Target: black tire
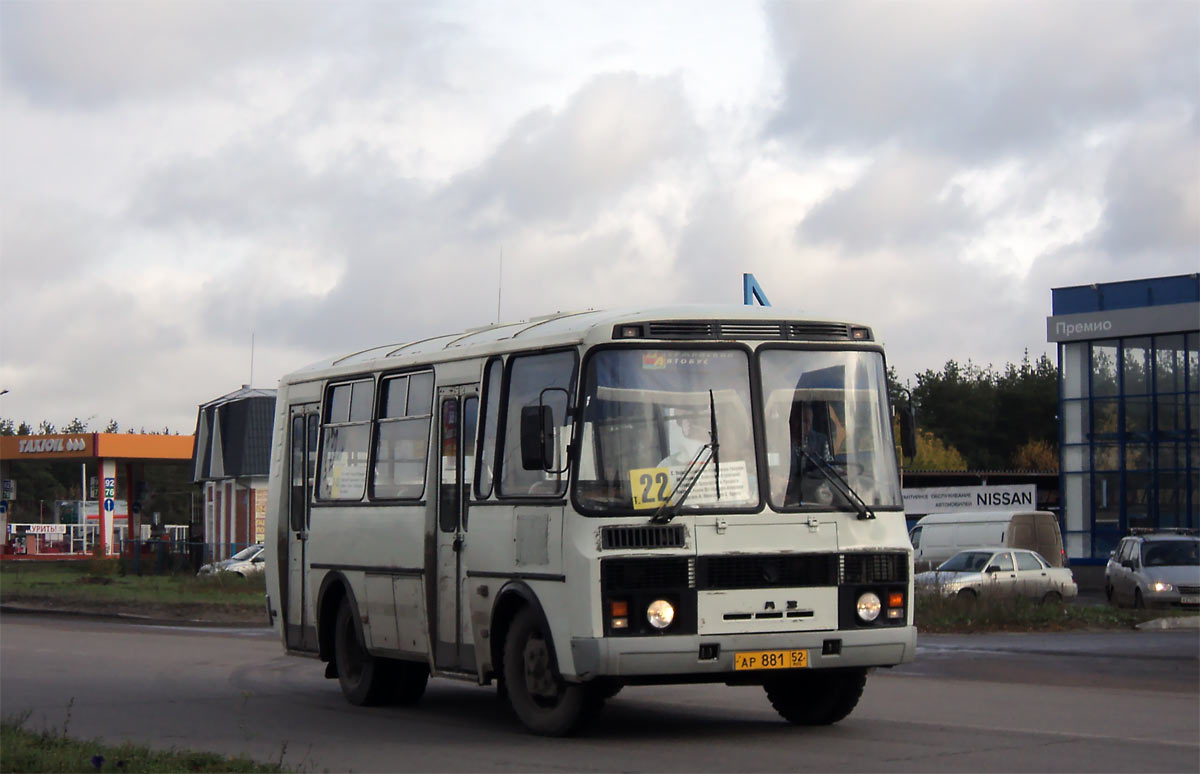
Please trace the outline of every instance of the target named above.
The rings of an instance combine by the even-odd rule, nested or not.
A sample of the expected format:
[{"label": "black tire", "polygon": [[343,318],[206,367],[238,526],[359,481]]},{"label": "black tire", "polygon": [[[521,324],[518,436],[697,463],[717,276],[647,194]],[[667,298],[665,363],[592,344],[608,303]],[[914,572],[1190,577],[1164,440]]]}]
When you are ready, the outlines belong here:
[{"label": "black tire", "polygon": [[1145,602],[1142,593],[1139,589],[1134,589],[1133,607],[1137,609],[1145,609]]},{"label": "black tire", "polygon": [[533,610],[526,608],[518,612],[509,627],[505,641],[502,667],[508,704],[525,727],[533,733],[546,736],[567,736],[579,730],[602,706],[604,699],[592,686],[564,681],[559,673],[550,645],[550,638],[540,619]]},{"label": "black tire", "polygon": [[795,671],[769,679],[764,685],[768,699],[777,712],[785,719],[794,724],[812,726],[833,724],[845,718],[853,710],[862,694],[866,679],[866,670],[861,668]]},{"label": "black tire", "polygon": [[967,589],[962,589],[956,594],[956,598],[964,603],[973,604],[977,599],[978,595],[976,591],[972,589],[966,588]]},{"label": "black tire", "polygon": [[1105,594],[1107,602],[1111,605],[1116,606],[1116,601],[1114,597],[1114,587],[1110,584],[1105,584]]},{"label": "black tire", "polygon": [[384,660],[371,657],[359,635],[356,615],[349,599],[343,599],[336,615],[334,638],[334,658],[341,690],[348,701],[354,705],[363,706],[377,704],[385,697],[388,687],[387,674],[389,665]]},{"label": "black tire", "polygon": [[1041,600],[1043,604],[1061,604],[1063,601],[1062,593],[1052,590],[1045,593]]}]

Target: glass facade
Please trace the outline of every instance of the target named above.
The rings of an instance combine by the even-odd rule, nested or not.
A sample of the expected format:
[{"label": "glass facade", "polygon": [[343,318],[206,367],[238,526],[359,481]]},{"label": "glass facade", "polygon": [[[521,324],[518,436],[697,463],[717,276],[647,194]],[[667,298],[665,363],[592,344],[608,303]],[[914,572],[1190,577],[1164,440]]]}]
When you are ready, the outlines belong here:
[{"label": "glass facade", "polygon": [[1061,500],[1063,504],[1068,556],[1072,558],[1102,560],[1132,528],[1200,527],[1200,334],[1192,331],[1063,342],[1059,342]]}]

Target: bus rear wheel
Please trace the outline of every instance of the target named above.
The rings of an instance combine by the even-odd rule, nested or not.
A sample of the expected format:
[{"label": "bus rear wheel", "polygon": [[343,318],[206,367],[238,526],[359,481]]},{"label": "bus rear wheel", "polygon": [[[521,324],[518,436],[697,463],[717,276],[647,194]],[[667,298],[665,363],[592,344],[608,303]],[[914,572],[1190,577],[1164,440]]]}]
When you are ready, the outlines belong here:
[{"label": "bus rear wheel", "polygon": [[387,691],[387,667],[384,661],[370,655],[359,637],[353,605],[349,599],[343,599],[337,613],[334,634],[334,656],[340,687],[347,700],[358,706],[378,704],[385,696]]},{"label": "bus rear wheel", "polygon": [[562,679],[549,644],[549,633],[533,610],[526,607],[518,613],[509,627],[505,641],[502,669],[504,678],[503,683],[509,705],[523,725],[532,732],[546,736],[567,736],[579,730],[603,706],[603,695],[586,685],[566,682]]},{"label": "bus rear wheel", "polygon": [[844,719],[853,710],[862,694],[866,679],[866,669],[837,669],[790,672],[770,678],[764,685],[768,699],[779,714],[791,723],[799,725],[829,725]]}]

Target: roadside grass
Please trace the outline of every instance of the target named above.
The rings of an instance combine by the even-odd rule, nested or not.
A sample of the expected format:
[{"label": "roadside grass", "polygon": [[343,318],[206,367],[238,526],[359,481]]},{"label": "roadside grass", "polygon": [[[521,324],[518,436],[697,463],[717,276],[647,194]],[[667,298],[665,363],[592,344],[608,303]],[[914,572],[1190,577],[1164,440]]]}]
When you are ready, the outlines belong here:
[{"label": "roadside grass", "polygon": [[[63,729],[30,730],[25,727],[29,713],[7,716],[0,722],[0,773],[73,772],[281,772],[295,771],[278,763],[260,763],[244,757],[227,757],[213,753],[172,749],[164,751],[129,742],[113,745],[94,740],[75,739],[67,735],[67,719]],[[280,750],[280,760],[286,751],[285,747]]]},{"label": "roadside grass", "polygon": [[262,609],[266,578],[262,575],[246,578],[226,573],[200,577],[187,573],[168,575],[123,575],[116,559],[93,559],[84,561],[34,562],[8,561],[0,564],[0,602],[10,603],[53,600],[61,603],[86,605],[197,604],[228,608]]},{"label": "roadside grass", "polygon": [[971,600],[917,592],[915,600],[915,624],[922,633],[1022,632],[1103,629],[1131,629],[1148,620],[1187,614],[1180,611],[1141,609],[1121,609],[1105,605],[1081,605],[1066,603],[1043,603],[1025,598],[985,595]]}]

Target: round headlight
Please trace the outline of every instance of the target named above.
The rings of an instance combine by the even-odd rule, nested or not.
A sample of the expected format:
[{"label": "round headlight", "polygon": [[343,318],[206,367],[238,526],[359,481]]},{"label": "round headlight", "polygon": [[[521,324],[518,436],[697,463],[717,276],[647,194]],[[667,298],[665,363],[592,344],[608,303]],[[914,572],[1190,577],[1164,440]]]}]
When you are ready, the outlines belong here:
[{"label": "round headlight", "polygon": [[872,622],[877,618],[881,610],[882,606],[880,598],[874,592],[866,592],[859,597],[856,604],[856,608],[858,617],[865,622]]},{"label": "round headlight", "polygon": [[675,613],[674,607],[666,600],[659,599],[651,603],[648,607],[646,613],[648,622],[657,629],[665,629],[672,623]]}]

